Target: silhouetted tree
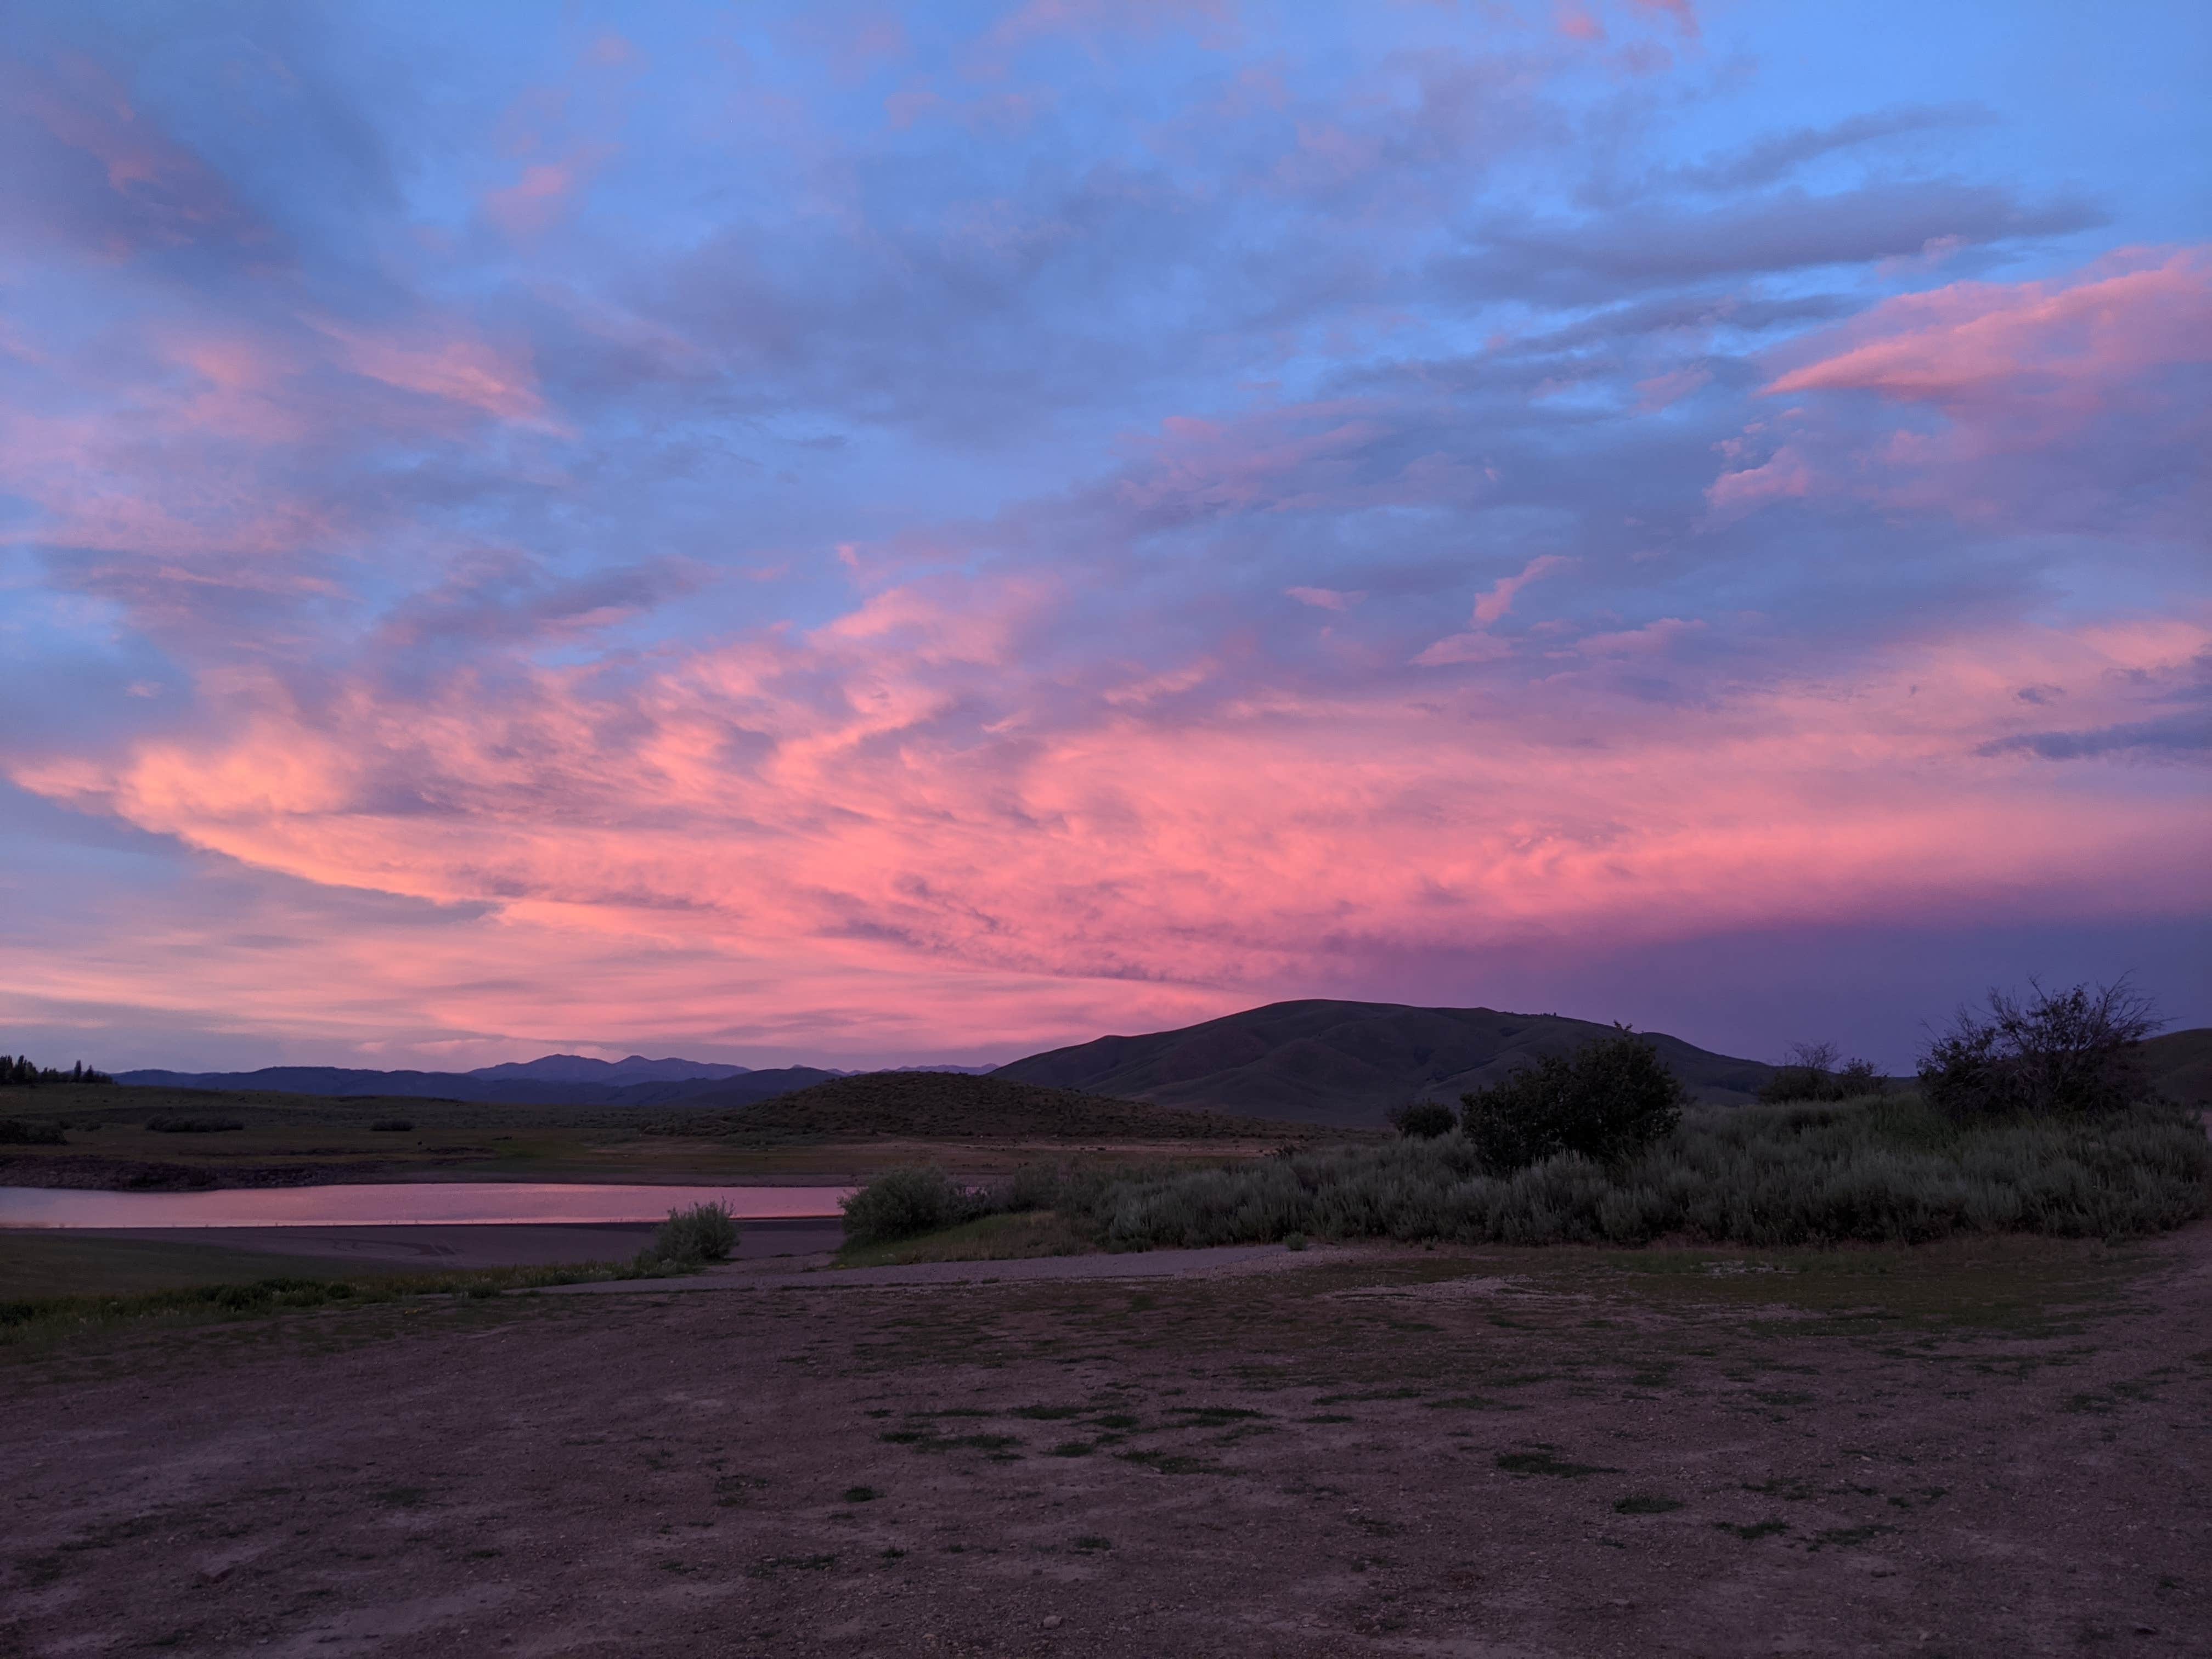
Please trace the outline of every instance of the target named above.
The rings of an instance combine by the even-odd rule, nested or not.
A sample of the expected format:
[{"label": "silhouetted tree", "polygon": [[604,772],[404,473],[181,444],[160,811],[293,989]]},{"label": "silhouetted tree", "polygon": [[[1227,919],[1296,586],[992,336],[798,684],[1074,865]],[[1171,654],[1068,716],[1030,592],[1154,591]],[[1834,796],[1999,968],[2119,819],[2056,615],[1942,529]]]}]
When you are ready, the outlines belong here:
[{"label": "silhouetted tree", "polygon": [[1935,1036],[1918,1064],[1919,1082],[1931,1103],[1960,1121],[2033,1112],[2087,1116],[2124,1107],[2149,1092],[2135,1064],[2136,1046],[2165,1024],[2149,998],[2136,991],[2124,978],[2109,986],[2078,985],[2051,993],[2033,979],[2025,1001],[1993,989],[1985,1012],[1960,1008],[1949,1030]]},{"label": "silhouetted tree", "polygon": [[1650,1043],[1623,1027],[1616,1036],[1591,1042],[1568,1055],[1550,1055],[1492,1087],[1463,1096],[1462,1130],[1485,1163],[1500,1170],[1520,1168],[1560,1152],[1574,1152],[1604,1163],[1625,1160],[1673,1131],[1679,1122],[1687,1092]]}]

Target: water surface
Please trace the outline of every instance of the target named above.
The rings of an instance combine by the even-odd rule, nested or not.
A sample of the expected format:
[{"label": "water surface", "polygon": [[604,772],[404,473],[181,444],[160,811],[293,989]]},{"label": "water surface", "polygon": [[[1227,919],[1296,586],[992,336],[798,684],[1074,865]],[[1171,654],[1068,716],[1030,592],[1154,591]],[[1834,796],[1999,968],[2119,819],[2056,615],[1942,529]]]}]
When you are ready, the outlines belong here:
[{"label": "water surface", "polygon": [[836,1216],[839,1199],[856,1189],[848,1187],[690,1186],[501,1182],[421,1182],[224,1189],[183,1193],[131,1193],[0,1187],[0,1227],[74,1228],[195,1227],[617,1223],[659,1220],[672,1209],[719,1200],[739,1219]]}]

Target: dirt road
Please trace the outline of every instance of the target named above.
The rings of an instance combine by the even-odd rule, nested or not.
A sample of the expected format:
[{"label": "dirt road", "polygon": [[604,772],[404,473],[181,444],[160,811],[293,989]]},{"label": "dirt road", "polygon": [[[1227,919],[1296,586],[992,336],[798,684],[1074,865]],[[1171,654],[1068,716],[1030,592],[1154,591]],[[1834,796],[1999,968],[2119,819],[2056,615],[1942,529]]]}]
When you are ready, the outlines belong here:
[{"label": "dirt road", "polygon": [[1093,1655],[2203,1654],[2212,1618],[2212,1227],[2126,1249],[2033,1242],[1815,1255],[1370,1251],[1267,1272],[1150,1280],[762,1287],[720,1294],[520,1297],[290,1317],[0,1356],[0,1466],[9,1470],[0,1653],[220,1656]]}]

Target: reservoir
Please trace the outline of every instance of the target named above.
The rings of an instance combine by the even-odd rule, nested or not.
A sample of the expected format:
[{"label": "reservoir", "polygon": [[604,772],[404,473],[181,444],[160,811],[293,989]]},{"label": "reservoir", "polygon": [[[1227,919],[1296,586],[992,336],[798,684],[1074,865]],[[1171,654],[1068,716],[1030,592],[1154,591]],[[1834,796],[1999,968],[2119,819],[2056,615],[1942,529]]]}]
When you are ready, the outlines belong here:
[{"label": "reservoir", "polygon": [[223,1189],[180,1193],[139,1193],[0,1187],[0,1227],[115,1229],[357,1226],[424,1224],[581,1224],[659,1221],[672,1210],[719,1200],[741,1220],[837,1216],[839,1200],[857,1189],[848,1187],[701,1186],[502,1182],[421,1182]]}]

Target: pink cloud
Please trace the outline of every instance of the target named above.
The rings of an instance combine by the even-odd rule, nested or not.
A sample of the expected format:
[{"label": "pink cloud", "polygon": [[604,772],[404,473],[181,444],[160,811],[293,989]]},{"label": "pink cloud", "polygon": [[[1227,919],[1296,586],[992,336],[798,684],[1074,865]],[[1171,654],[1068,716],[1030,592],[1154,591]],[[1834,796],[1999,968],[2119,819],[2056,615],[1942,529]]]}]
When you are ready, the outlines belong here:
[{"label": "pink cloud", "polygon": [[1659,412],[1709,385],[1712,378],[1711,371],[1699,364],[1656,375],[1638,382],[1636,389],[1639,395],[1637,408],[1638,413]]},{"label": "pink cloud", "polygon": [[[1966,911],[2042,884],[2090,911],[2155,888],[2185,902],[2207,890],[2185,854],[2195,806],[2182,792],[2121,792],[2124,810],[2039,782],[2032,757],[1982,751],[2046,723],[2052,699],[2085,728],[2127,716],[2127,689],[2212,648],[2212,629],[2187,621],[1928,638],[1873,650],[1841,675],[1810,668],[1657,708],[1603,696],[1598,682],[1673,652],[1701,625],[1679,617],[1550,646],[1541,686],[1498,673],[1323,689],[1256,674],[1218,640],[1178,660],[1054,659],[1037,641],[1086,625],[1083,595],[1054,585],[936,574],[891,581],[819,628],[751,634],[603,671],[477,653],[472,667],[404,685],[339,666],[310,697],[248,659],[201,678],[189,720],[134,741],[20,762],[15,781],[41,794],[313,887],[483,913],[411,948],[213,963],[192,985],[270,1024],[344,1029],[538,1033],[617,1029],[679,1037],[726,1031],[739,1004],[750,1038],[820,1046],[870,1008],[879,1042],[921,1042],[930,1025],[1015,1049],[1090,1025],[1177,1022],[1312,983],[1347,949],[1467,950],[1534,938],[1656,941],[1718,927]],[[1468,629],[1422,653],[1428,665],[1510,657],[1494,629],[1529,586],[1571,562],[1549,555],[1492,582],[1471,605]],[[225,392],[259,395],[286,384],[288,362],[219,334],[180,338],[173,356]],[[111,1000],[183,996],[87,958],[70,982]],[[1185,453],[1249,454],[1219,426],[1178,427]],[[1352,596],[1310,587],[1291,597],[1341,616]],[[173,956],[149,940],[133,974],[157,977]],[[534,964],[526,988],[495,970],[513,952]]]},{"label": "pink cloud", "polygon": [[266,241],[268,233],[248,216],[221,179],[193,154],[142,117],[114,76],[87,57],[64,57],[51,75],[33,81],[23,100],[33,117],[60,143],[91,156],[102,168],[109,191],[128,210],[125,216],[105,220],[104,252],[118,258],[149,243],[173,245],[213,237],[238,241]]},{"label": "pink cloud", "polygon": [[486,214],[511,235],[541,234],[560,217],[578,181],[578,167],[574,161],[532,163],[513,185],[488,193],[484,199]]},{"label": "pink cloud", "polygon": [[1759,465],[1723,473],[1705,492],[1708,503],[1717,513],[1739,514],[1771,501],[1805,497],[1812,490],[1814,475],[1802,453],[1785,444]]},{"label": "pink cloud", "polygon": [[1568,39],[1593,43],[1605,40],[1607,32],[1585,7],[1576,4],[1563,4],[1557,9],[1556,27],[1559,33]]},{"label": "pink cloud", "polygon": [[354,373],[394,387],[466,406],[506,419],[529,420],[541,416],[544,409],[529,363],[518,355],[503,352],[478,337],[445,325],[418,331],[373,331],[326,319],[315,319],[313,325],[335,343],[337,359]]},{"label": "pink cloud", "polygon": [[[2121,250],[2067,277],[2012,284],[1965,282],[1887,301],[1845,325],[1815,334],[1790,349],[1796,361],[1763,388],[1769,396],[1802,400],[1778,417],[1782,436],[1763,464],[1726,471],[1706,492],[1716,512],[1737,513],[1777,500],[1828,495],[1973,519],[2109,525],[2115,513],[2183,514],[2172,493],[2143,487],[2197,471],[2204,421],[2203,366],[2212,362],[2212,249]],[[1769,423],[1756,422],[1723,452],[1740,460]],[[2108,483],[2118,453],[2134,485],[2123,499]]]},{"label": "pink cloud", "polygon": [[1419,666],[1441,666],[1493,661],[1512,654],[1511,642],[1492,635],[1490,629],[1510,612],[1516,598],[1527,586],[1555,571],[1573,567],[1575,559],[1547,554],[1532,560],[1517,574],[1500,578],[1478,599],[1473,609],[1468,630],[1433,642],[1413,659]]},{"label": "pink cloud", "polygon": [[[2176,906],[2212,899],[2196,848],[2200,805],[2184,791],[2133,791],[2124,811],[2047,787],[2032,758],[1977,753],[2046,714],[2016,695],[2027,684],[2083,723],[2124,713],[2142,676],[2179,672],[2212,645],[2212,627],[2183,623],[1954,636],[1877,650],[1845,678],[1809,673],[1640,713],[1570,675],[1535,685],[1315,695],[1255,688],[1193,724],[1176,701],[1221,668],[1132,672],[1073,702],[1021,659],[884,650],[899,630],[946,626],[958,611],[1026,612],[1036,601],[946,589],[928,605],[910,593],[811,635],[733,641],[619,684],[580,670],[535,670],[497,684],[471,671],[412,696],[343,682],[310,706],[244,667],[200,688],[207,728],[15,768],[16,781],[43,794],[322,888],[490,908],[439,961],[373,970],[395,997],[519,949],[535,964],[526,988],[490,975],[435,1001],[439,1018],[473,1030],[550,1030],[592,1003],[599,1028],[702,1030],[747,987],[746,1018],[787,1032],[862,1003],[951,1019],[965,1037],[1034,1034],[1141,986],[1164,1017],[1309,981],[1353,940],[1408,949],[1480,948],[1538,936],[1653,941],[1715,927],[1970,913],[2033,886],[2093,915],[2154,890]],[[1674,619],[1584,642],[1601,657],[1662,649],[1696,625]],[[358,966],[348,957],[307,971],[326,994]],[[558,989],[560,969],[590,981],[571,1006]],[[749,733],[751,759],[732,762],[732,732]]]},{"label": "pink cloud", "polygon": [[1499,579],[1475,604],[1471,620],[1475,627],[1487,627],[1509,613],[1517,595],[1530,584],[1558,570],[1571,568],[1575,560],[1561,556],[1544,555],[1531,561],[1516,574]]},{"label": "pink cloud", "polygon": [[2195,247],[2155,253],[2123,249],[2070,279],[2007,285],[1966,282],[1886,301],[1847,327],[1816,339],[1807,349],[1823,354],[1775,379],[1765,389],[1771,395],[1792,395],[1812,391],[1864,391],[1891,402],[1931,404],[1955,413],[2027,398],[2086,418],[2105,405],[2114,389],[2171,363],[2212,362],[2212,251]]}]

